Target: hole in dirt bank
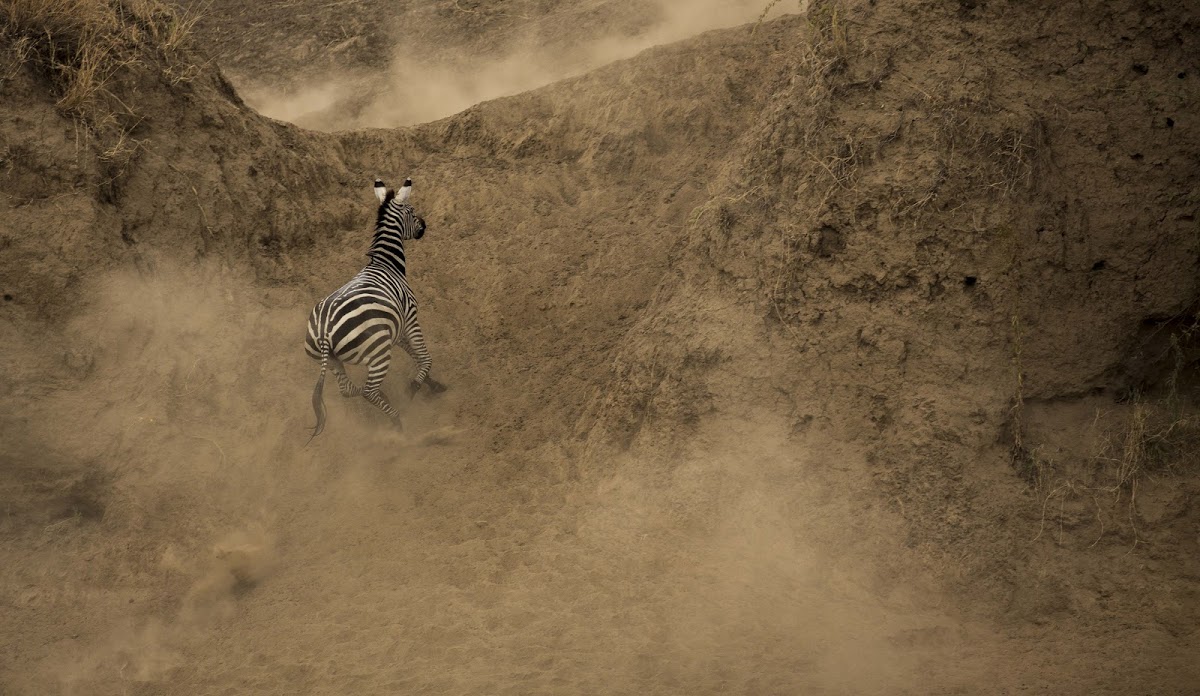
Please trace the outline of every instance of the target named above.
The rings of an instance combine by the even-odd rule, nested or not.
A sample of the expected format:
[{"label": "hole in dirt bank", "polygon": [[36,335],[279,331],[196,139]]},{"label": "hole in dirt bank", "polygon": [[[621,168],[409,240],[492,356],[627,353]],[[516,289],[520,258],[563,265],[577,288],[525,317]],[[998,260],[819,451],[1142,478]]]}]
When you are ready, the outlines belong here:
[{"label": "hole in dirt bank", "polygon": [[1144,75],[1148,74],[1149,69],[1146,65],[1142,64],[1134,64],[1130,67],[1134,72],[1140,75]]},{"label": "hole in dirt bank", "polygon": [[1141,320],[1119,367],[1118,388],[1133,393],[1150,393],[1156,390],[1190,391],[1200,386],[1200,315],[1196,311],[1199,307],[1194,305],[1191,309],[1171,316],[1151,315]]},{"label": "hole in dirt bank", "polygon": [[843,234],[837,229],[829,225],[823,225],[817,232],[812,244],[812,250],[817,256],[827,259],[844,250],[846,246],[846,242]]},{"label": "hole in dirt bank", "polygon": [[963,19],[969,19],[973,18],[974,11],[982,5],[982,0],[958,0],[959,7],[958,12],[959,17]]},{"label": "hole in dirt bank", "polygon": [[1130,155],[1131,159],[1135,161],[1141,161],[1144,159],[1144,155],[1141,153],[1134,153]]},{"label": "hole in dirt bank", "polygon": [[1091,268],[1092,271],[1098,271],[1103,270],[1106,266],[1106,260],[1099,260],[1094,263]]},{"label": "hole in dirt bank", "polygon": [[9,302],[13,301],[14,297],[10,294],[4,294],[3,297],[4,301]]},{"label": "hole in dirt bank", "polygon": [[973,289],[977,284],[977,280],[978,280],[976,276],[965,276],[963,279],[963,285],[965,289]]},{"label": "hole in dirt bank", "polygon": [[1167,117],[1165,120],[1166,127],[1169,128],[1173,128],[1175,124],[1175,122],[1173,118]]}]

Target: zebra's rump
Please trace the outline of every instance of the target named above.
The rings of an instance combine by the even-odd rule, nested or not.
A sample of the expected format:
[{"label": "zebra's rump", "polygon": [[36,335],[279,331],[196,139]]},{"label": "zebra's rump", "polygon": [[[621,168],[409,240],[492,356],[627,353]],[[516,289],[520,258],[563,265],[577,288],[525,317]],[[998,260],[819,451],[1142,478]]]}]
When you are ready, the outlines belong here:
[{"label": "zebra's rump", "polygon": [[321,353],[319,345],[322,339],[329,343],[331,356],[344,363],[357,364],[365,362],[388,350],[399,334],[402,323],[401,315],[393,302],[385,296],[370,292],[362,292],[347,296],[331,296],[317,305],[310,314],[305,345],[307,355],[319,360]]}]

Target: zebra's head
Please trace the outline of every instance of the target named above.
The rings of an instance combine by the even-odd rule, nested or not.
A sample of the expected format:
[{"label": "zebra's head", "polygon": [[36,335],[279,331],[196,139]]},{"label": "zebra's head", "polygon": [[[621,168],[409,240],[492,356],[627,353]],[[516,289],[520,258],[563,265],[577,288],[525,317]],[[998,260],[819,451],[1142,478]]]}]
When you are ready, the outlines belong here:
[{"label": "zebra's head", "polygon": [[377,239],[384,234],[396,235],[401,240],[420,239],[426,231],[426,224],[423,218],[416,215],[414,209],[408,202],[412,188],[411,179],[406,179],[403,186],[397,191],[386,187],[382,180],[376,179],[374,185],[374,191],[379,203],[375,233]]}]

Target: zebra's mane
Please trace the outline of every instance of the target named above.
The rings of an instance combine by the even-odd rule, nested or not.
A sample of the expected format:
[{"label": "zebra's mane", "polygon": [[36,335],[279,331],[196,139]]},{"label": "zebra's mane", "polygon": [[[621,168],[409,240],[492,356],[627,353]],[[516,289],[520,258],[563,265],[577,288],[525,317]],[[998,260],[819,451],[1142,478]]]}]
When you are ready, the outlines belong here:
[{"label": "zebra's mane", "polygon": [[408,208],[411,212],[411,206],[407,204],[394,205],[395,191],[389,189],[386,193],[383,201],[378,208],[376,224],[370,249],[366,252],[368,257],[392,266],[403,275],[406,271],[404,244],[399,230],[389,227],[387,219],[390,214],[397,217],[403,213],[403,208]]},{"label": "zebra's mane", "polygon": [[376,229],[378,230],[379,225],[382,224],[388,207],[395,197],[397,193],[392,189],[388,189],[383,200],[378,207],[377,212]]}]

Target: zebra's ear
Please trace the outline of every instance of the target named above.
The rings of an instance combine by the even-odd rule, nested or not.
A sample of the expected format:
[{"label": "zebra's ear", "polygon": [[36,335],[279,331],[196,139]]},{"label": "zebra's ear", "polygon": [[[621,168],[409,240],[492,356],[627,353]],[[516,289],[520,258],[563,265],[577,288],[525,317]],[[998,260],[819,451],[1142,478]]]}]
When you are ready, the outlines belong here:
[{"label": "zebra's ear", "polygon": [[376,179],[374,183],[374,192],[379,202],[383,203],[386,196],[386,188],[382,180]]}]

